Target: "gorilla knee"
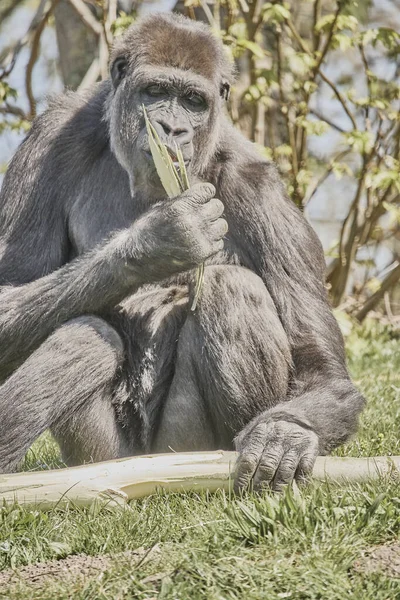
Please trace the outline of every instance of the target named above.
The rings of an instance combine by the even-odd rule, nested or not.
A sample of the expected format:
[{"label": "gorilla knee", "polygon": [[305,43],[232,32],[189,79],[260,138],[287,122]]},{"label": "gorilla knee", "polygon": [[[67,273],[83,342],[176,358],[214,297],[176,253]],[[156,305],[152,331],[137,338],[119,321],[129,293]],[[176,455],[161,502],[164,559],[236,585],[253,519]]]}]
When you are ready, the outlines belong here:
[{"label": "gorilla knee", "polygon": [[85,346],[95,344],[96,346],[98,342],[106,342],[114,351],[118,360],[121,360],[124,354],[124,347],[121,338],[114,328],[104,320],[96,316],[88,315],[75,318],[62,325],[53,335],[56,338],[76,344],[81,344]]},{"label": "gorilla knee", "polygon": [[244,306],[249,310],[269,310],[276,314],[275,306],[269,293],[261,278],[253,272],[243,267],[223,265],[205,267],[204,281],[201,299],[201,304],[205,307],[209,304],[219,304],[219,310],[224,311],[232,307],[232,304]]},{"label": "gorilla knee", "polygon": [[291,354],[289,341],[285,332],[270,294],[260,277],[246,268],[235,266],[211,266],[205,268],[204,284],[197,312],[193,313],[193,319],[186,323],[192,326],[191,336],[195,338],[193,328],[199,327],[201,334],[198,338],[202,340],[207,339],[209,344],[213,344],[217,339],[219,345],[224,346],[228,345],[230,353],[237,345],[238,359],[238,364],[244,360],[242,352],[254,353],[255,349],[259,348],[259,355],[266,354],[269,363],[273,363],[278,370],[282,362],[284,372],[287,372]]}]

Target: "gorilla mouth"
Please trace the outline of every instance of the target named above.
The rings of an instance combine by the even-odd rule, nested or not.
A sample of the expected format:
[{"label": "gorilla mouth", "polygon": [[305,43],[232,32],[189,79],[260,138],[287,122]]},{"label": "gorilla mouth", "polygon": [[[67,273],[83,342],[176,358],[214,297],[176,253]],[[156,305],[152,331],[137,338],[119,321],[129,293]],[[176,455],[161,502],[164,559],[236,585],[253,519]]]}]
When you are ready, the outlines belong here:
[{"label": "gorilla mouth", "polygon": [[[178,171],[180,167],[178,159],[176,155],[171,149],[167,147],[168,152],[170,156],[174,166]],[[150,161],[154,164],[153,158],[150,150],[145,150],[144,153],[148,161],[149,160]],[[184,163],[186,168],[188,168],[191,162],[191,159],[185,158],[184,159]]]}]

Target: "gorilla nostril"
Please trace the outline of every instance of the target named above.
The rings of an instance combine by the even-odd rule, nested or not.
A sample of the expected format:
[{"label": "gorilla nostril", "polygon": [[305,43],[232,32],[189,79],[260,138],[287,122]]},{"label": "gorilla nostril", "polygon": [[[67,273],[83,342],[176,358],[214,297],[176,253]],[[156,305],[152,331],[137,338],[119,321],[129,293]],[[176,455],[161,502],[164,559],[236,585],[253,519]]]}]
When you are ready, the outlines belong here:
[{"label": "gorilla nostril", "polygon": [[162,122],[160,124],[163,130],[166,135],[170,135],[172,130],[171,129],[166,123]]},{"label": "gorilla nostril", "polygon": [[158,133],[163,140],[168,143],[177,143],[182,145],[191,141],[191,133],[189,129],[185,127],[181,127],[177,124],[163,119],[155,120],[154,119],[153,124]]},{"label": "gorilla nostril", "polygon": [[177,128],[173,130],[172,131],[172,135],[175,137],[179,137],[184,135],[188,133],[189,132],[185,129],[181,129]]}]

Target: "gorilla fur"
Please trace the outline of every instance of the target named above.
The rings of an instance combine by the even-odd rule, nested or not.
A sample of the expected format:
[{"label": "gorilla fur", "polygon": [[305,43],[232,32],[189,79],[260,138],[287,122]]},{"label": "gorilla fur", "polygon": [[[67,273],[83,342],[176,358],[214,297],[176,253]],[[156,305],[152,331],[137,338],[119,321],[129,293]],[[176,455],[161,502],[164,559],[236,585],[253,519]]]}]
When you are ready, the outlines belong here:
[{"label": "gorilla fur", "polygon": [[[324,256],[316,234],[285,193],[275,166],[261,157],[252,143],[235,130],[223,110],[234,72],[222,46],[206,26],[175,15],[155,15],[137,22],[114,45],[109,78],[85,93],[67,93],[53,100],[45,113],[37,118],[9,166],[0,196],[0,328],[2,385],[0,389],[0,470],[13,470],[33,441],[48,427],[56,435],[68,465],[150,451],[228,449],[236,445],[240,453],[236,482],[238,487],[271,485],[276,488],[309,474],[318,453],[327,453],[354,433],[364,401],[349,379],[341,334],[329,307],[324,286]],[[151,161],[142,106],[172,154],[179,143],[188,169],[192,188],[174,200],[167,200]],[[189,311],[194,268],[206,259],[205,280],[197,311]]]}]

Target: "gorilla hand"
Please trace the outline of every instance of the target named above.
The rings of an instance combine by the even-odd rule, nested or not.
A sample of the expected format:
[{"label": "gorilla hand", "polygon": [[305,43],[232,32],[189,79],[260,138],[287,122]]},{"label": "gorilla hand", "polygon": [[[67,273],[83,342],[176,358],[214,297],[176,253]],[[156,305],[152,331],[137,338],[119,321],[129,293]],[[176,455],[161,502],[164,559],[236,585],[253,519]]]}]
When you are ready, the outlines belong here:
[{"label": "gorilla hand", "polygon": [[294,479],[305,479],[311,472],[318,453],[318,437],[315,432],[295,423],[282,420],[274,421],[265,412],[250,422],[235,439],[235,447],[240,452],[236,472],[235,489],[245,488],[252,483],[255,490],[270,487],[275,490],[280,490]]},{"label": "gorilla hand", "polygon": [[139,267],[146,266],[143,270],[146,280],[153,280],[162,279],[179,272],[185,271],[198,265],[217,252],[223,249],[223,238],[228,229],[227,221],[221,218],[224,208],[222,202],[214,196],[216,192],[214,186],[208,183],[198,183],[174,199],[165,201],[156,205],[133,225],[132,232],[136,247],[133,252],[134,263],[138,262]]}]

